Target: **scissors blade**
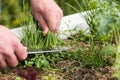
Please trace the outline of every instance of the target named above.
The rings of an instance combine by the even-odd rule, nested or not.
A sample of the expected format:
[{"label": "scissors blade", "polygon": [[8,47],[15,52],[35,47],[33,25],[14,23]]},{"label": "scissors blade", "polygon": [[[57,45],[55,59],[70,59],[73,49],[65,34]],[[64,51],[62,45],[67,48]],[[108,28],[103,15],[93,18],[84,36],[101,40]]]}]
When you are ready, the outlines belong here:
[{"label": "scissors blade", "polygon": [[35,51],[31,51],[26,53],[28,54],[32,54],[43,53],[51,53],[56,52],[60,52],[68,50],[72,49],[70,48],[72,47],[67,47],[63,46],[65,47],[59,47],[54,49],[48,50]]}]

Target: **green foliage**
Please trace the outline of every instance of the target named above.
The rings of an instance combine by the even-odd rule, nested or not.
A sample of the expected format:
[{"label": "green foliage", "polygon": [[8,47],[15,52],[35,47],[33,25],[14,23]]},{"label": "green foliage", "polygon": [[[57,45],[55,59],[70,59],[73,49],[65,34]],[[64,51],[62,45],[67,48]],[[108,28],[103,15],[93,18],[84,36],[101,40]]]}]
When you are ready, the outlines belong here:
[{"label": "green foliage", "polygon": [[[26,46],[28,49],[28,51],[47,50],[53,49],[61,45],[62,43],[62,47],[64,43],[60,40],[57,38],[57,34],[56,36],[51,32],[49,31],[47,35],[45,36],[43,36],[43,33],[41,28],[33,18],[33,17],[30,13],[26,13],[28,14],[28,18],[24,21],[22,26],[25,26],[23,27],[22,28],[23,32],[21,33],[24,33],[20,36],[22,37],[21,41],[25,47]],[[34,57],[27,57],[29,58],[25,61],[24,66],[25,68],[29,66],[35,66],[36,68],[43,69],[47,69],[51,68],[51,66],[50,61],[51,63],[54,62],[52,63],[56,62],[54,60],[55,55],[50,55],[48,52],[48,55],[40,54],[41,53],[34,55],[30,55]],[[52,52],[51,54],[53,54]]]},{"label": "green foliage", "polygon": [[[84,66],[97,67],[105,66],[109,65],[113,65],[115,60],[118,57],[114,57],[116,56],[116,41],[115,36],[113,32],[117,32],[118,31],[114,31],[115,27],[119,27],[120,23],[119,24],[120,18],[118,15],[120,11],[119,8],[120,7],[118,2],[110,0],[95,0],[93,1],[91,0],[89,4],[89,1],[87,0],[82,1],[85,3],[81,3],[77,0],[75,0],[77,5],[80,7],[78,8],[77,8],[72,5],[68,3],[67,5],[69,6],[77,12],[81,12],[81,10],[89,10],[86,12],[86,16],[85,14],[80,14],[86,21],[90,28],[90,35],[81,35],[81,33],[79,33],[73,37],[71,37],[71,39],[77,41],[81,41],[81,37],[83,36],[84,40],[88,41],[89,44],[86,45],[90,45],[89,46],[87,50],[82,47],[76,52],[75,52],[74,56],[77,60],[82,61],[82,62]],[[117,34],[117,37],[118,35],[119,31]],[[116,29],[119,30],[120,28]],[[83,4],[84,6],[81,5]],[[119,39],[118,37],[116,38]],[[80,53],[82,54],[77,54]],[[116,40],[118,41],[120,40]],[[114,43],[114,47],[113,45]],[[91,4],[93,5],[90,5]],[[85,38],[86,37],[88,38]]]},{"label": "green foliage", "polygon": [[4,25],[10,28],[19,27],[22,20],[21,16],[24,17],[25,17],[25,16],[23,12],[23,6],[22,8],[23,4],[22,5],[23,1],[24,0],[3,0],[5,1],[1,1],[1,6],[0,4],[1,10],[0,16],[1,20],[0,18],[0,24]]},{"label": "green foliage", "polygon": [[60,52],[62,53],[50,53],[42,54],[28,55],[28,57],[25,61],[20,63],[19,66],[19,68],[25,68],[33,66],[38,69],[49,70],[47,69],[58,70],[57,65],[56,67],[56,63],[62,60],[73,58],[69,56],[72,54],[67,54],[64,52]]},{"label": "green foliage", "polygon": [[[28,17],[31,18],[27,21],[25,21],[29,23],[25,24],[29,26],[23,27],[23,33],[21,41],[24,45],[25,46],[27,47],[29,51],[42,50],[52,49],[56,47],[58,43],[58,39],[53,33],[49,31],[47,35],[45,36],[43,36],[43,34],[42,30],[38,24],[37,25],[36,21],[34,21],[32,15]],[[24,24],[23,26],[25,26]]]},{"label": "green foliage", "polygon": [[[114,34],[116,42],[116,48],[117,46],[116,51],[116,53],[115,62],[113,66],[115,67],[116,71],[113,76],[114,77],[118,77],[116,78],[120,79],[120,23],[116,23],[118,24],[114,25]],[[120,20],[120,16],[118,19]]]},{"label": "green foliage", "polygon": [[107,56],[111,55],[115,55],[116,49],[116,47],[109,44],[101,48],[100,53],[100,55],[107,55],[105,56],[109,55]]},{"label": "green foliage", "polygon": [[34,66],[33,65],[37,68],[40,69],[49,69],[50,68],[50,64],[46,57],[44,55],[40,55],[36,54],[35,57],[29,59],[25,61],[25,66],[24,67]]},{"label": "green foliage", "polygon": [[[65,15],[70,13],[74,13],[73,9],[78,12],[89,10],[85,13],[88,15],[79,15],[82,16],[86,21],[90,28],[90,32],[91,34],[86,35],[85,36],[83,31],[81,31],[77,34],[73,36],[72,36],[68,39],[72,42],[69,44],[76,44],[76,50],[65,52],[57,53],[53,53],[49,54],[49,53],[44,54],[30,55],[28,55],[33,57],[28,57],[24,64],[24,67],[33,66],[37,67],[35,68],[46,69],[55,68],[59,66],[55,65],[58,63],[56,62],[67,60],[71,61],[71,64],[73,61],[77,61],[79,64],[79,66],[86,66],[91,68],[95,68],[109,66],[113,66],[116,68],[116,72],[114,75],[114,76],[119,78],[120,74],[120,54],[119,56],[120,50],[119,46],[120,44],[120,36],[119,38],[120,32],[120,18],[118,15],[118,14],[120,11],[119,0],[58,0],[55,2],[59,3],[59,4],[64,11],[65,13],[66,11]],[[23,27],[23,36],[22,43],[29,48],[27,49],[32,51],[35,50],[49,49],[53,48],[59,44],[55,43],[59,40],[54,36],[50,36],[53,35],[50,31],[46,37],[45,37],[41,34],[43,34],[41,29],[33,19],[33,17],[30,17],[31,15],[28,17],[30,18],[25,18],[29,21],[25,22],[24,21],[24,26],[29,26],[27,27]],[[53,77],[53,80],[55,79],[55,76],[51,75],[45,76],[43,77],[46,79],[51,80]],[[68,7],[65,6],[69,5],[68,6]],[[67,2],[68,1],[69,1],[71,2]],[[65,3],[66,1],[66,4],[63,3]]]},{"label": "green foliage", "polygon": [[[116,70],[116,73],[113,75],[116,77],[119,79],[120,79],[120,74],[119,76],[120,72],[120,63],[119,61],[120,57],[119,52],[120,54],[119,50],[120,36],[119,38],[120,32],[120,21],[119,23],[120,19],[120,16],[118,15],[120,12],[119,6],[120,7],[118,2],[110,0],[105,0],[107,1],[101,1],[99,6],[98,6],[99,8],[96,13],[97,14],[98,14],[95,18],[97,17],[98,22],[97,24],[97,28],[98,34],[97,34],[99,37],[106,36],[111,36],[107,38],[110,40],[110,38],[114,38],[113,39],[115,38],[115,41],[114,41],[116,49],[115,50],[115,56],[117,56],[113,59],[115,59],[114,66]],[[98,38],[100,39],[102,38]]]},{"label": "green foliage", "polygon": [[[73,11],[70,7],[65,4],[67,3],[71,4],[75,7],[78,7],[76,4],[75,0],[55,0],[56,2],[60,7],[63,11],[64,15],[69,15],[75,13],[75,11]],[[78,0],[80,1],[82,0]]]},{"label": "green foliage", "polygon": [[99,39],[104,40],[110,39],[111,34],[113,31],[114,24],[115,25],[117,25],[119,18],[118,19],[119,15],[118,17],[119,12],[118,5],[116,2],[112,1],[113,2],[109,1],[105,0],[107,1],[100,1],[97,6],[96,9],[91,11],[89,14],[89,11],[86,17],[85,15],[85,18],[90,28],[92,35],[95,35],[95,39]]},{"label": "green foliage", "polygon": [[76,3],[79,8],[76,7],[71,4],[68,3],[66,4],[77,12],[86,11],[88,12],[84,12],[87,14],[82,13],[84,14],[80,14],[80,16],[81,16],[86,20],[88,25],[89,25],[91,34],[96,38],[93,39],[97,40],[95,39],[100,40],[106,40],[110,38],[111,34],[110,34],[113,30],[113,26],[117,24],[115,23],[118,23],[119,19],[118,17],[119,17],[118,15],[120,11],[119,7],[120,7],[118,2],[109,0],[89,0],[91,1],[87,0],[83,0],[79,2],[78,0],[75,0]]},{"label": "green foliage", "polygon": [[66,1],[66,5],[70,6],[69,7],[77,12],[82,12],[94,9],[94,7],[95,9],[97,5],[97,1],[95,0],[74,0],[74,1],[76,5],[75,7],[73,4],[74,3],[67,3]]},{"label": "green foliage", "polygon": [[[109,64],[113,65],[114,64],[115,69],[116,67],[116,73],[113,75],[116,77],[119,79],[120,79],[120,61],[120,57],[119,53],[120,53],[119,47],[120,39],[119,34],[120,36],[120,15],[119,17],[120,10],[119,1],[114,0],[96,0],[97,5],[95,7],[93,10],[90,10],[85,13],[88,15],[82,15],[86,21],[90,28],[91,36],[89,38],[90,47],[86,53],[88,54],[79,55],[80,57],[77,56],[84,64],[92,67],[99,66],[105,66]],[[78,12],[80,12],[80,10],[75,8],[76,7],[70,6]],[[87,5],[85,9],[88,7],[88,4],[85,5]],[[102,44],[98,44],[101,43],[102,41]],[[78,2],[75,3],[78,4]],[[114,47],[113,45],[114,43]],[[85,57],[86,56],[88,57]]]}]

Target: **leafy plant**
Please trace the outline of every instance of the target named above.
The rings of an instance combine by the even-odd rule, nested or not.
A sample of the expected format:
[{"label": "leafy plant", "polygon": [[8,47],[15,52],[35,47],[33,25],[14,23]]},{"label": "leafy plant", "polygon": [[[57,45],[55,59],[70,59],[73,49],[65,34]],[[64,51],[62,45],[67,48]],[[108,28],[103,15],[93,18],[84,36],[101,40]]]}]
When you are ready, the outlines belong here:
[{"label": "leafy plant", "polygon": [[35,57],[29,59],[25,61],[25,67],[33,66],[34,64],[35,67],[41,69],[39,68],[44,69],[50,69],[50,64],[48,60],[47,61],[47,56],[38,54],[36,54]]},{"label": "leafy plant", "polygon": [[92,35],[94,35],[95,39],[104,40],[108,40],[106,39],[110,40],[112,33],[113,35],[112,31],[113,33],[113,27],[112,29],[113,25],[112,24],[116,25],[116,17],[117,17],[119,13],[118,4],[114,1],[109,0],[109,1],[107,0],[105,1],[99,1],[98,5],[95,10],[94,10],[89,13],[88,12],[86,17],[85,15],[85,18],[90,28]]},{"label": "leafy plant", "polygon": [[25,78],[27,80],[40,80],[38,79],[37,78],[37,71],[32,67],[28,67],[30,68],[27,68],[26,72],[22,70],[19,70],[18,75],[21,77]]}]

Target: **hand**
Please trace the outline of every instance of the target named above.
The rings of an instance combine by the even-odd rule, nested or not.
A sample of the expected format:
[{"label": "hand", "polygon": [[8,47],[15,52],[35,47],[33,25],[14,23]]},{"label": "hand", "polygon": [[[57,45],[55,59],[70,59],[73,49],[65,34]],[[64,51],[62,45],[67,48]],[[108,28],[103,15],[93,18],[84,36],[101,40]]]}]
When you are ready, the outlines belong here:
[{"label": "hand", "polygon": [[2,68],[6,68],[9,64],[9,66],[14,67],[18,65],[18,60],[22,60],[26,59],[27,55],[26,51],[27,51],[25,47],[20,43],[19,39],[16,38],[9,29],[1,25],[0,26],[0,67]]},{"label": "hand", "polygon": [[43,34],[46,35],[49,29],[54,33],[57,33],[59,29],[62,16],[63,16],[63,12],[62,11],[59,7],[54,1],[55,0],[31,0],[31,2],[32,12],[35,18],[41,26],[43,31]]}]

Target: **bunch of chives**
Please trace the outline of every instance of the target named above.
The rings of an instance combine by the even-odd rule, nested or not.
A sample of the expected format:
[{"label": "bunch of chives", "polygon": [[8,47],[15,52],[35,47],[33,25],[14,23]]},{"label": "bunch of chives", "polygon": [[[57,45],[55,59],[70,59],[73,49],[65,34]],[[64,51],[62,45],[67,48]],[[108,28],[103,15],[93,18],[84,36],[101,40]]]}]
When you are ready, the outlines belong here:
[{"label": "bunch of chives", "polygon": [[58,43],[58,38],[50,31],[47,32],[49,33],[45,36],[43,36],[43,33],[41,28],[33,18],[31,14],[30,16],[30,20],[29,18],[28,21],[27,20],[23,26],[25,26],[21,29],[23,30],[22,33],[23,33],[21,42],[27,47],[29,51],[37,50],[52,49],[56,47]]}]

